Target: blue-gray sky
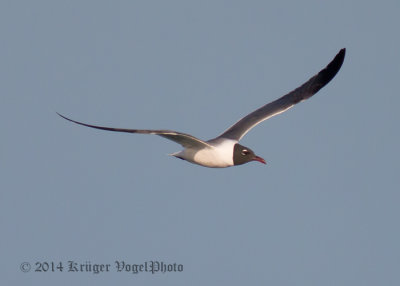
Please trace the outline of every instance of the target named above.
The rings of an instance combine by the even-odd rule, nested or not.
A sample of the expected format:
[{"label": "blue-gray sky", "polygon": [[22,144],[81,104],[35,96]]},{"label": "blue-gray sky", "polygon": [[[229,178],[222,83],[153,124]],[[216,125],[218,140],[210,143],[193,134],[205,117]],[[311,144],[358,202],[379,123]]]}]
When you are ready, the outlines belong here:
[{"label": "blue-gray sky", "polygon": [[[400,250],[399,209],[399,106],[400,42],[398,35],[400,3],[395,1],[45,1],[2,1],[0,5],[0,90],[1,94],[0,187],[0,274],[3,285],[107,285],[111,283],[148,285],[399,285]],[[245,114],[293,89],[324,67],[343,46],[347,48],[345,63],[336,77],[313,98],[254,128],[241,142],[266,159],[269,164],[252,163],[228,169],[207,169],[165,155],[180,150],[179,145],[158,137],[105,132],[74,125],[58,117],[56,111],[85,122],[116,127],[170,129],[189,133],[203,139],[212,139]],[[184,272],[162,274],[109,272],[96,275],[89,273],[22,273],[19,266],[23,262],[65,262],[70,261],[108,264],[120,259],[135,265],[151,260],[183,264]]]}]

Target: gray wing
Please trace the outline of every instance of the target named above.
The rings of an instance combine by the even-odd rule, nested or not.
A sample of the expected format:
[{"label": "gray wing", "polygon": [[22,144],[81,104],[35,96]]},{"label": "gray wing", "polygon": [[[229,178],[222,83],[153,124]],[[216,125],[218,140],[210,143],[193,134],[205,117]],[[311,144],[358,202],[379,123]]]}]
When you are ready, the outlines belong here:
[{"label": "gray wing", "polygon": [[160,136],[173,141],[181,145],[186,148],[195,147],[193,148],[198,148],[213,147],[205,142],[195,137],[188,134],[178,132],[169,130],[153,130],[133,129],[117,128],[107,127],[92,125],[76,121],[66,117],[58,113],[57,114],[61,117],[65,119],[74,123],[88,127],[104,130],[110,131],[121,132],[131,133],[146,134],[152,134]]},{"label": "gray wing", "polygon": [[261,122],[270,118],[287,110],[296,104],[311,97],[316,93],[330,81],[331,81],[340,69],[344,60],[345,54],[345,49],[342,49],[328,65],[316,75],[311,78],[305,83],[293,91],[274,101],[265,105],[244,117],[228,129],[217,138],[227,138],[239,141],[248,131]]}]

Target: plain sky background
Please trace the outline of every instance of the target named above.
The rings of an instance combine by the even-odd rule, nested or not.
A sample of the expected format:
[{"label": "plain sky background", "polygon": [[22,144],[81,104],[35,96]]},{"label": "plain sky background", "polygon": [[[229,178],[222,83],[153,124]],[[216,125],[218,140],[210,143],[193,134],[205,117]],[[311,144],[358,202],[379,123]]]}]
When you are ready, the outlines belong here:
[{"label": "plain sky background", "polygon": [[[1,129],[0,152],[0,279],[2,285],[384,285],[400,285],[399,133],[400,25],[400,1],[312,1],[10,1],[0,1],[0,123]],[[240,141],[268,161],[266,166],[255,162],[234,168],[210,169],[190,164],[166,155],[181,149],[179,145],[159,137],[106,132],[77,126],[58,117],[56,111],[81,121],[100,125],[131,128],[174,129],[206,140],[215,137],[244,115],[294,89],[328,64],[342,47],[347,47],[346,59],[338,75],[314,97],[254,128]],[[69,260],[107,264],[121,259],[133,265],[153,260],[184,264],[183,273],[151,274],[111,273],[22,273],[19,268],[22,262],[65,262]]]}]

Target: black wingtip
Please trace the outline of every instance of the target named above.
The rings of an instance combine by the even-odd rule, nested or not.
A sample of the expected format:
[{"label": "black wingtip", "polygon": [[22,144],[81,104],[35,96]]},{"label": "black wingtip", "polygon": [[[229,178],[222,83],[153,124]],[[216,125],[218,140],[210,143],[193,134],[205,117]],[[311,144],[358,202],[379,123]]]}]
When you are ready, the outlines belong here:
[{"label": "black wingtip", "polygon": [[325,70],[326,70],[327,77],[329,77],[328,83],[334,76],[335,76],[340,69],[344,61],[346,50],[344,47],[343,49],[341,49],[335,57],[328,65]]},{"label": "black wingtip", "polygon": [[336,72],[340,69],[344,61],[345,56],[346,52],[346,48],[342,48],[344,49],[341,49],[332,61],[328,66],[327,68],[329,69],[336,70]]},{"label": "black wingtip", "polygon": [[326,76],[329,77],[330,77],[328,81],[333,78],[340,69],[344,61],[346,50],[345,48],[344,48],[339,51],[339,52],[335,57],[328,65],[325,70],[326,72]]},{"label": "black wingtip", "polygon": [[66,120],[76,123],[79,123],[75,121],[66,117],[63,115],[57,112],[55,113],[60,116],[60,117],[65,119]]},{"label": "black wingtip", "polygon": [[313,95],[314,94],[319,91],[319,90],[333,79],[340,69],[344,61],[346,50],[345,48],[342,48],[330,63],[318,74],[316,79],[318,83],[318,84],[314,85],[314,90],[312,90]]},{"label": "black wingtip", "polygon": [[56,113],[57,115],[65,119],[69,119],[67,118],[61,114],[57,112]]},{"label": "black wingtip", "polygon": [[73,120],[57,112],[55,113],[60,116],[62,118],[66,120],[74,123],[77,124],[84,126],[95,128],[99,128],[96,126],[95,126],[84,123]]}]

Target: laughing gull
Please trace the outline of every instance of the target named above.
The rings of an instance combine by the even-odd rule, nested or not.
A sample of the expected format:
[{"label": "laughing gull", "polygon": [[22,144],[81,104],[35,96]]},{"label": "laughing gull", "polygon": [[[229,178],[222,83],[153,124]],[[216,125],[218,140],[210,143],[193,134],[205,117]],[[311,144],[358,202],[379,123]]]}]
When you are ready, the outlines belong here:
[{"label": "laughing gull", "polygon": [[302,85],[294,90],[278,99],[259,108],[241,119],[216,138],[206,141],[201,140],[191,135],[179,132],[168,130],[153,130],[133,129],[115,128],[92,125],[76,121],[57,113],[60,117],[77,124],[93,128],[110,131],[144,134],[155,134],[175,142],[183,146],[183,150],[169,155],[203,166],[214,168],[221,168],[244,164],[253,161],[257,161],[266,164],[265,160],[257,155],[249,148],[238,144],[239,140],[250,130],[259,123],[287,110],[296,104],[311,97],[329,82],[337,73],[341,67],[345,56],[345,49],[342,49],[326,67]]}]

